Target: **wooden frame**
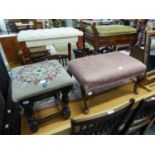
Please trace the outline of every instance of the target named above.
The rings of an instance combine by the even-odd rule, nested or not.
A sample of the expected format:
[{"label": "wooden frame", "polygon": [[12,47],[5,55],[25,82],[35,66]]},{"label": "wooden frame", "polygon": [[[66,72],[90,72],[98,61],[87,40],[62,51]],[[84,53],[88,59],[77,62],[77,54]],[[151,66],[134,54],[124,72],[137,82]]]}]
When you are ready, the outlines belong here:
[{"label": "wooden frame", "polygon": [[[145,36],[146,36],[145,41],[146,39],[145,43],[144,50],[140,49],[140,47],[138,48],[144,52],[141,52],[143,56],[143,61],[146,66],[147,66],[147,70],[144,83],[143,83],[142,87],[146,89],[146,90],[150,92],[151,90],[152,92],[152,87],[155,86],[155,80],[154,82],[155,78],[155,70],[149,71],[149,64],[150,58],[151,42],[154,37],[155,39],[155,31],[149,31],[151,32],[147,32]],[[137,52],[136,48],[135,51],[136,52]]]},{"label": "wooden frame", "polygon": [[146,134],[145,133],[150,127],[154,122],[155,120],[155,100],[151,98],[154,98],[154,96],[152,96],[146,99],[142,99],[139,103],[137,107],[133,111],[127,122],[123,128],[121,132],[121,134],[135,134],[137,132],[142,135],[142,134]]},{"label": "wooden frame", "polygon": [[146,35],[146,39],[144,51],[145,52],[144,57],[144,62],[147,66],[148,68],[149,66],[150,53],[151,41],[154,37],[155,39],[155,31],[149,31],[151,32],[147,32]]},{"label": "wooden frame", "polygon": [[[89,112],[89,97],[91,97],[87,94],[86,94],[84,89],[81,85],[81,91],[82,97],[84,104],[83,112],[84,114],[88,114]],[[135,83],[133,89],[134,94],[138,94],[139,92],[138,93],[138,88],[141,84],[144,79],[144,77],[136,77],[136,81],[133,82]]]},{"label": "wooden frame", "polygon": [[[87,42],[94,47],[95,51],[97,51],[98,52],[100,47],[107,46],[113,46],[123,44],[127,44],[134,45],[136,43],[137,37],[137,33],[121,35],[113,36],[103,37],[99,36],[99,35],[96,28],[96,23],[92,22],[88,20],[81,20],[80,22],[80,26],[84,33],[84,45],[86,41]],[[91,24],[91,27],[93,31],[93,35],[91,34],[86,32],[85,29],[85,25],[83,25],[87,23],[88,25],[88,23]]]},{"label": "wooden frame", "polygon": [[129,114],[129,112],[131,109],[131,108],[135,102],[135,99],[130,99],[125,105],[114,111],[108,114],[107,112],[105,115],[105,113],[96,117],[94,117],[83,119],[76,120],[72,119],[71,122],[72,129],[71,130],[71,134],[76,135],[74,134],[83,135],[89,135],[96,134],[94,135],[107,134],[119,134],[120,132],[120,128],[119,128],[124,122],[126,118]]},{"label": "wooden frame", "polygon": [[131,51],[130,55],[134,57],[144,63],[147,67],[148,69],[149,65],[150,49],[151,45],[151,41],[154,37],[155,39],[155,31],[149,31],[151,32],[146,32],[145,42],[144,49],[142,49],[138,46],[133,46],[131,49]]},{"label": "wooden frame", "polygon": [[[28,98],[22,101],[20,101],[20,105],[24,108],[24,113],[28,121],[29,126],[32,132],[36,132],[38,129],[38,124],[42,123],[42,120],[36,120],[35,115],[34,117],[33,104],[36,100],[37,101],[53,96],[54,96],[58,103],[60,103],[61,109],[61,111],[55,114],[48,116],[48,118],[43,118],[45,119],[54,118],[56,116],[60,116],[60,112],[64,119],[68,119],[70,117],[71,113],[69,106],[68,107],[69,99],[68,94],[69,92],[72,88],[72,86],[66,86],[68,87],[61,88],[57,90],[55,90],[51,92],[45,93],[41,95],[37,95],[30,98]],[[60,92],[61,94],[62,92],[62,98],[61,96]]]},{"label": "wooden frame", "polygon": [[[20,48],[22,51],[23,56],[23,60],[24,64],[29,64],[33,63],[32,58],[31,58],[29,50],[26,44],[26,42],[19,42],[20,46]],[[83,49],[83,36],[78,36],[78,43],[77,41],[78,47],[77,45],[78,49]],[[71,43],[68,43],[68,59],[71,60]]]},{"label": "wooden frame", "polygon": [[71,45],[72,44],[68,43],[68,55],[50,55],[46,56],[36,59],[33,60],[36,62],[38,62],[46,60],[50,60],[57,59],[61,65],[62,64],[64,67],[67,66],[67,61],[70,61],[71,59]]},{"label": "wooden frame", "polygon": [[151,41],[154,37],[155,39],[155,31],[148,31],[150,32],[146,32],[145,36],[145,40],[144,49],[143,49],[139,46],[132,46],[131,50],[130,55],[131,56],[137,59],[146,65],[147,68],[145,76],[145,79],[142,85],[143,88],[150,92],[151,90],[152,92],[152,88],[155,84],[154,80],[155,78],[155,70],[149,71],[149,67],[150,55]]}]

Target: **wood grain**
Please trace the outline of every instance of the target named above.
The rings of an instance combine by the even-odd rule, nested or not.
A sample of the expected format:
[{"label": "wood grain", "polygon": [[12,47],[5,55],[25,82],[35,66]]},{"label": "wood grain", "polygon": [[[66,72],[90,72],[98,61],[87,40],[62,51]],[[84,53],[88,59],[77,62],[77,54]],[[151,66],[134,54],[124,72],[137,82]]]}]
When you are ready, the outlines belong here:
[{"label": "wood grain", "polygon": [[[142,98],[146,98],[155,94],[155,87],[153,87],[151,93],[146,90],[140,87],[139,90],[139,94],[135,95],[133,92],[133,83],[130,83],[103,93],[90,98],[89,102],[90,108],[90,113],[86,115],[82,113],[83,104],[82,100],[79,100],[70,102],[71,116],[71,118],[78,119],[85,119],[91,117],[92,117],[103,114],[112,109],[116,109],[119,108],[128,102],[130,98],[135,98],[136,102],[140,101]],[[34,133],[38,135],[59,134],[70,134],[71,125],[70,120],[71,119],[65,120],[62,118],[57,118],[52,120],[41,125],[38,132]],[[47,109],[39,112],[36,112],[36,117],[41,118],[38,116],[45,116],[52,113],[57,111],[57,108],[53,108],[51,113],[51,109]],[[22,117],[22,134],[31,134],[24,117]]]},{"label": "wood grain", "polygon": [[5,35],[0,37],[0,42],[1,44],[7,59],[9,63],[16,62],[20,62],[19,56],[18,55],[18,51],[20,47],[18,42],[17,40],[17,36],[15,35]]}]

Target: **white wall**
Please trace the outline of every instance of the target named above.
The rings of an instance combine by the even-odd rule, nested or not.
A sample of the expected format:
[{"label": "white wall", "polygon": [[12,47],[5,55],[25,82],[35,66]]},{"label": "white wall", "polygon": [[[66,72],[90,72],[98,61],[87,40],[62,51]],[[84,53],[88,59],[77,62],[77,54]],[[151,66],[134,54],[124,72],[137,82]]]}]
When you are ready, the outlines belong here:
[{"label": "white wall", "polygon": [[6,26],[4,20],[5,19],[0,19],[0,27],[2,30],[3,31],[7,31]]}]

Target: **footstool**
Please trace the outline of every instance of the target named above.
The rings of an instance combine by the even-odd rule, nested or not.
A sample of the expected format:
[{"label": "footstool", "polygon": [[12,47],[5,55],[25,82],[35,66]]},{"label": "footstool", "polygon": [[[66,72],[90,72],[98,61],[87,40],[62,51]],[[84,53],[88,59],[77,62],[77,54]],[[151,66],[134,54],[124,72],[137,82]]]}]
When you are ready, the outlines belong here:
[{"label": "footstool", "polygon": [[84,113],[88,113],[88,108],[87,101],[88,97],[92,95],[96,89],[100,88],[119,81],[122,80],[134,77],[137,79],[134,86],[134,93],[138,93],[137,89],[145,74],[146,66],[141,62],[134,58],[118,52],[111,52],[113,53],[109,53],[100,55],[95,55],[81,58],[72,60],[69,62],[68,67],[69,72],[75,77],[80,84],[81,86],[81,90],[85,104]]},{"label": "footstool", "polygon": [[73,83],[72,79],[68,73],[63,67],[57,60],[51,60],[49,61],[45,61],[28,65],[20,66],[12,69],[11,74],[12,98],[13,102],[18,103],[24,108],[24,113],[27,118],[30,127],[33,132],[37,131],[38,127],[37,125],[38,123],[35,118],[34,116],[33,107],[33,103],[39,100],[53,96],[54,96],[58,104],[59,102],[61,106],[61,113],[65,119],[69,118],[70,114],[70,110],[68,104],[69,100],[68,95],[69,92],[72,88],[72,83]]}]

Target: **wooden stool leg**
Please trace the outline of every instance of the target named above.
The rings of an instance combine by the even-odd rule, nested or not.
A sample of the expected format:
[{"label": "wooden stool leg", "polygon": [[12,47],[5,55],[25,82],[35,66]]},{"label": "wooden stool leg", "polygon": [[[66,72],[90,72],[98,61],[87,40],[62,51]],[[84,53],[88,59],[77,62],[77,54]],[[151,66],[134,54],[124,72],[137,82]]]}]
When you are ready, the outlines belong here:
[{"label": "wooden stool leg", "polygon": [[24,109],[24,113],[28,121],[29,126],[32,132],[36,132],[38,129],[38,124],[34,116],[33,107],[33,103],[29,101],[23,101],[21,105]]},{"label": "wooden stool leg", "polygon": [[88,102],[88,98],[85,93],[84,89],[81,87],[81,92],[84,104],[84,109],[83,110],[84,114],[88,114],[89,112]]},{"label": "wooden stool leg", "polygon": [[138,77],[136,77],[137,79],[134,86],[134,93],[137,94],[138,94],[138,90],[139,82],[140,81]]},{"label": "wooden stool leg", "polygon": [[137,79],[134,86],[134,93],[137,94],[138,94],[138,88],[140,85],[143,79],[144,78],[136,77]]},{"label": "wooden stool leg", "polygon": [[62,96],[62,100],[61,98],[62,102],[62,114],[65,119],[68,119],[70,117],[71,113],[70,109],[68,105],[69,101],[69,96],[68,98],[69,91],[72,89],[70,88],[65,88],[61,90]]},{"label": "wooden stool leg", "polygon": [[84,101],[84,114],[88,114],[89,113],[88,100],[85,96]]},{"label": "wooden stool leg", "polygon": [[100,53],[100,51],[98,47],[95,47],[94,50],[93,54],[96,55],[99,53]]}]

